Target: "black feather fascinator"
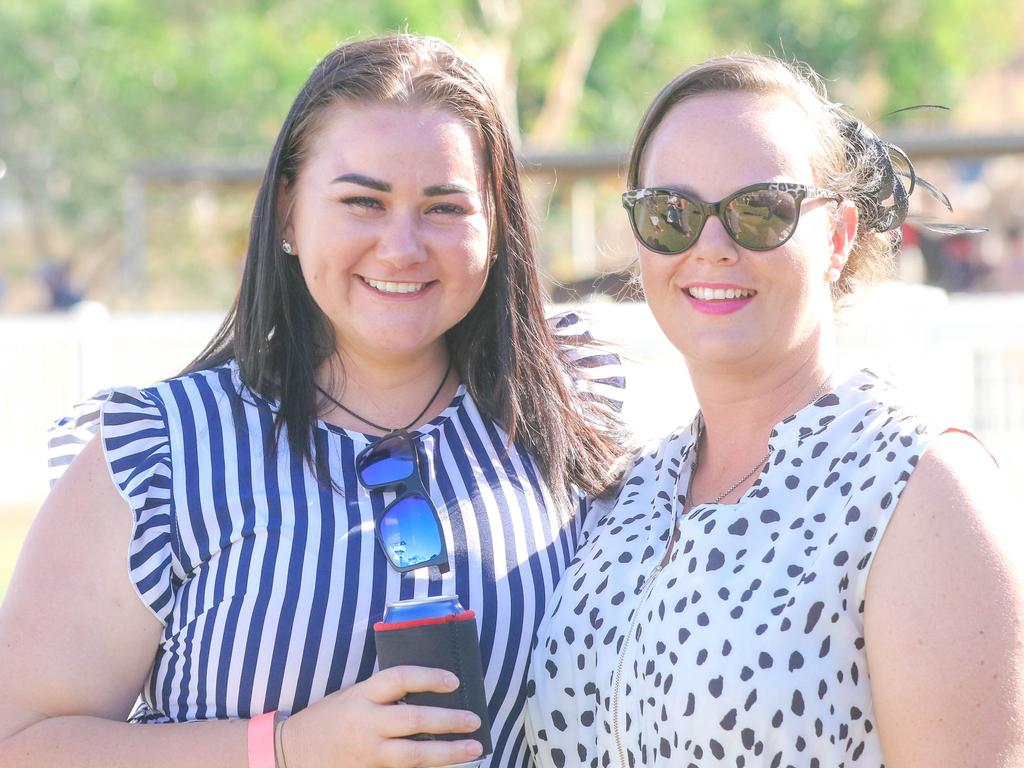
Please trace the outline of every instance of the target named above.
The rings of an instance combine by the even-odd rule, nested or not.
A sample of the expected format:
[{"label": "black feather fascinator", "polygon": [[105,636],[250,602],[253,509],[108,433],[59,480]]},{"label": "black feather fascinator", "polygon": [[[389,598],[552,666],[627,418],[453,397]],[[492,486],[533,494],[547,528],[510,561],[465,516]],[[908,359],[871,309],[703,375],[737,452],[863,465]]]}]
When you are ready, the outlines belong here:
[{"label": "black feather fascinator", "polygon": [[[923,188],[952,213],[953,208],[947,195],[936,186],[917,174],[909,157],[901,148],[880,138],[874,131],[847,111],[842,105],[837,105],[839,127],[846,144],[847,159],[854,164],[862,164],[864,157],[869,159],[868,165],[874,169],[874,174],[860,201],[862,223],[869,229],[879,232],[892,232],[897,246],[901,238],[900,227],[908,218],[910,197],[918,187]],[[987,228],[920,220],[915,222],[934,232],[948,235],[986,232]],[[923,104],[896,110],[890,114],[925,108],[949,109],[939,105]]]}]

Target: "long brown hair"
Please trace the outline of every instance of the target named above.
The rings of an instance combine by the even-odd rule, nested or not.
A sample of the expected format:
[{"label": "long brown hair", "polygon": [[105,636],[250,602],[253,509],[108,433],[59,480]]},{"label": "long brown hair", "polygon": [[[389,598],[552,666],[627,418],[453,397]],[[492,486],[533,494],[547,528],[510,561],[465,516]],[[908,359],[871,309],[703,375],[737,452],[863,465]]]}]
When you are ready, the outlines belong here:
[{"label": "long brown hair", "polygon": [[415,104],[444,109],[460,117],[474,130],[482,148],[486,167],[493,262],[482,296],[467,316],[445,334],[453,365],[483,414],[494,421],[533,455],[557,498],[572,484],[594,495],[607,489],[623,449],[618,421],[603,409],[586,404],[572,386],[570,365],[561,355],[546,320],[531,231],[513,143],[494,94],[474,67],[445,42],[435,38],[401,34],[345,44],[328,53],[313,71],[291,107],[273,149],[256,199],[240,292],[222,327],[185,372],[200,370],[236,360],[245,386],[280,401],[276,435],[286,426],[289,447],[312,465],[321,482],[329,481],[326,458],[314,448],[312,437],[319,406],[314,374],[336,350],[332,326],[309,294],[296,259],[283,254],[277,212],[279,184],[293,184],[300,173],[304,155],[326,108],[349,104]]}]

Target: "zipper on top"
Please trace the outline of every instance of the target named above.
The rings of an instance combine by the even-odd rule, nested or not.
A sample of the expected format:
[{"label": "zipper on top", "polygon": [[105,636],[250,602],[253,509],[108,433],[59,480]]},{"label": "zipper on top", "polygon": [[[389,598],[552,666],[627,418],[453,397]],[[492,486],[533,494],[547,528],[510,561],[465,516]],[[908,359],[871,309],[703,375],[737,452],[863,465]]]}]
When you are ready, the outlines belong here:
[{"label": "zipper on top", "polygon": [[612,728],[619,756],[621,768],[627,768],[620,724],[620,705],[622,677],[625,660],[625,655],[634,632],[637,621],[657,577],[663,569],[665,564],[661,562],[649,575],[642,591],[620,651],[613,688],[612,705]]},{"label": "zipper on top", "polygon": [[[686,506],[684,502],[684,508],[673,514],[667,549],[658,564],[649,574],[643,588],[620,651],[613,684],[612,699],[612,730],[619,756],[620,768],[628,768],[622,739],[622,731],[620,719],[620,711],[621,685],[626,653],[635,630],[636,624],[647,598],[652,590],[657,578],[668,563],[675,541],[679,526],[679,519]],[[680,471],[675,483],[675,499],[678,503],[681,480],[684,472]],[[686,495],[689,496],[689,488],[695,468],[695,463],[691,463]],[[681,465],[689,457],[689,449],[683,453]],[[693,428],[697,430],[696,425],[700,423],[695,419]],[[699,430],[697,436],[699,440]]]}]

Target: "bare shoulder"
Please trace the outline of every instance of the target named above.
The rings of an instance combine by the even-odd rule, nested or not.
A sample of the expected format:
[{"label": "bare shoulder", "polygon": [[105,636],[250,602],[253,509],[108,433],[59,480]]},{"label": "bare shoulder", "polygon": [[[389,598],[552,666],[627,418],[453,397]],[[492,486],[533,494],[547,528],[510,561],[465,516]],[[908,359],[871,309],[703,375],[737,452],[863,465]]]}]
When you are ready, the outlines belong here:
[{"label": "bare shoulder", "polygon": [[[905,488],[875,557],[868,583],[869,597],[887,595],[891,589],[899,593],[912,587],[903,578],[918,571],[936,569],[933,578],[955,580],[976,569],[1003,580],[1006,587],[1015,587],[1024,567],[1024,548],[1020,547],[1023,520],[1019,500],[1012,497],[1006,477],[982,445],[973,436],[959,432],[947,432],[937,437],[921,457]],[[972,590],[970,583],[962,583],[959,590]],[[944,600],[944,595],[935,595],[935,599]],[[917,598],[929,597],[918,593]]]},{"label": "bare shoulder", "polygon": [[0,612],[0,679],[4,679],[4,696],[0,698],[0,735],[41,715],[75,713],[124,718],[137,695],[160,637],[161,625],[137,596],[127,571],[128,549],[133,527],[131,509],[112,482],[98,438],[92,441],[81,451],[42,506],[29,531]]},{"label": "bare shoulder", "polygon": [[902,495],[872,565],[865,600],[865,633],[873,697],[888,765],[969,765],[1010,766],[1024,759],[1024,736],[1016,725],[1024,715],[1024,565],[1019,502],[1011,497],[1006,479],[980,443],[969,435],[953,432],[938,436],[921,458]]},{"label": "bare shoulder", "polygon": [[[975,437],[965,432],[950,431],[937,436],[921,457],[905,489],[901,503],[905,508],[926,505],[948,505],[954,501],[969,504],[970,510],[979,512],[987,517],[996,516],[991,522],[998,523],[1001,517],[1013,523],[1020,516],[1012,514],[1016,506],[1010,496],[1006,478],[994,459]],[[997,500],[1001,503],[994,506],[990,503]]]}]

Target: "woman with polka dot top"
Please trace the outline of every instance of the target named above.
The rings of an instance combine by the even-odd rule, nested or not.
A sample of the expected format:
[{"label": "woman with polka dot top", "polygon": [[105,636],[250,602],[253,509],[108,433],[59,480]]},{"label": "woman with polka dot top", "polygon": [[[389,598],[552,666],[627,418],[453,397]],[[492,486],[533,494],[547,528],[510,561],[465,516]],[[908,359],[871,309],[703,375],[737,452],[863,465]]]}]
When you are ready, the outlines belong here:
[{"label": "woman with polka dot top", "polygon": [[923,186],[906,157],[828,99],[816,75],[773,59],[739,55],[694,65],[666,87],[646,112],[632,150],[624,204],[636,238],[645,296],[662,330],[684,357],[701,407],[696,419],[639,454],[617,500],[591,514],[582,543],[551,600],[534,647],[528,691],[528,731],[534,755],[542,768],[569,766],[821,766],[1021,766],[1024,760],[1024,562],[1007,489],[991,457],[971,435],[926,424],[891,386],[868,371],[844,373],[837,367],[836,306],[854,287],[892,260],[911,191]]}]

